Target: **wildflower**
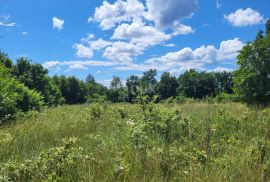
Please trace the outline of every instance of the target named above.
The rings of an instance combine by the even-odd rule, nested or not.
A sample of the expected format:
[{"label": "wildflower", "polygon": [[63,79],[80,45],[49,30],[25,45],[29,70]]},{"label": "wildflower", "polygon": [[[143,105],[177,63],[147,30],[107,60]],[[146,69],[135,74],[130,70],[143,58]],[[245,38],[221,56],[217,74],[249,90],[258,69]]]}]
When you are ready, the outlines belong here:
[{"label": "wildflower", "polygon": [[131,126],[131,127],[135,125],[134,121],[130,119],[127,121],[127,125]]},{"label": "wildflower", "polygon": [[85,157],[86,160],[89,160],[90,158],[89,154],[88,156],[87,154]]},{"label": "wildflower", "polygon": [[124,167],[121,163],[121,165],[119,169],[121,172],[124,171]]}]

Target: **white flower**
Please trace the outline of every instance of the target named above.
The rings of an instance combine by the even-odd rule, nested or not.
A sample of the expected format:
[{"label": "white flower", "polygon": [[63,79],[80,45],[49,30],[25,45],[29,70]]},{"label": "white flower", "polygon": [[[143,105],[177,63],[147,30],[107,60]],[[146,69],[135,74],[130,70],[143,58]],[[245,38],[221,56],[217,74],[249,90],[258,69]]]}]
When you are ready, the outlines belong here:
[{"label": "white flower", "polygon": [[124,166],[122,164],[119,169],[121,170],[119,171],[124,171]]},{"label": "white flower", "polygon": [[127,125],[132,126],[136,125],[135,124],[133,120],[129,119],[127,122]]}]

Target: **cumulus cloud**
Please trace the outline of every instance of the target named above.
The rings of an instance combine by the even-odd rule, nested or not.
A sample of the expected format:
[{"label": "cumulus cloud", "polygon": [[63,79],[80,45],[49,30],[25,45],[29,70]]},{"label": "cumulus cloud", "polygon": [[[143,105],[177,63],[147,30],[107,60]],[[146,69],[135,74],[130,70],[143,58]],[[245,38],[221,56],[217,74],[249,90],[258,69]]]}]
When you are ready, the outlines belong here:
[{"label": "cumulus cloud", "polygon": [[156,69],[160,71],[171,71],[175,72],[176,70],[180,71],[187,70],[193,68],[199,70],[206,70],[204,66],[215,63],[222,63],[220,62],[235,60],[239,50],[241,50],[244,45],[238,38],[236,38],[232,40],[222,41],[220,44],[219,48],[214,47],[216,46],[210,45],[206,46],[202,46],[194,50],[189,47],[186,47],[178,51],[174,52],[169,52],[163,56],[149,59],[143,64],[131,64],[127,66],[118,66],[117,69],[122,70],[138,70],[143,71],[151,68]]},{"label": "cumulus cloud", "polygon": [[156,28],[149,26],[144,25],[143,23],[139,21],[140,22],[134,22],[131,24],[126,24],[124,23],[120,25],[116,28],[112,37],[113,39],[117,39],[128,40],[133,44],[139,44],[139,45],[144,47],[153,46],[161,43],[171,38],[171,36],[166,34],[163,32],[157,30]]},{"label": "cumulus cloud", "polygon": [[167,1],[161,0],[146,0],[147,8],[148,8],[147,17],[150,20],[154,21],[157,26],[162,27],[170,27],[176,22],[177,22],[182,19],[185,18],[192,16],[198,6],[198,4],[197,0],[165,0]]},{"label": "cumulus cloud", "polygon": [[235,59],[238,54],[238,51],[242,49],[245,44],[241,41],[240,42],[239,38],[236,38],[232,40],[223,41],[221,42],[220,47],[218,51],[217,58],[219,60],[231,60]]},{"label": "cumulus cloud", "polygon": [[97,39],[99,40],[91,41],[87,42],[89,43],[91,49],[94,50],[99,50],[107,47],[113,44],[112,43],[112,42],[101,39]]},{"label": "cumulus cloud", "polygon": [[232,13],[228,15],[224,15],[224,19],[228,21],[231,25],[238,27],[248,26],[250,25],[254,25],[262,23],[264,19],[262,15],[258,12],[250,8],[246,8],[248,9],[239,9]]},{"label": "cumulus cloud", "polygon": [[173,36],[174,34],[174,36],[179,35],[186,35],[194,32],[195,30],[192,29],[192,27],[181,24],[177,22],[175,22],[172,27],[172,30],[174,30]]},{"label": "cumulus cloud", "polygon": [[47,69],[54,69],[58,68],[61,64],[61,62],[59,61],[48,61],[43,63],[43,67]]},{"label": "cumulus cloud", "polygon": [[128,0],[126,1],[118,0],[113,4],[108,3],[110,2],[104,1],[103,0],[103,5],[97,8],[96,8],[94,16],[87,21],[93,21],[93,20],[100,23],[100,27],[104,30],[110,29],[114,27],[115,27],[115,25],[124,21],[126,22],[129,21],[129,23],[133,19],[139,17],[144,13],[145,9],[144,5],[139,1],[137,0]]},{"label": "cumulus cloud", "polygon": [[64,27],[63,28],[64,24],[64,20],[60,19],[56,17],[53,17],[52,20],[53,24],[53,28],[55,29],[62,30]]},{"label": "cumulus cloud", "polygon": [[83,58],[89,58],[93,57],[93,52],[91,48],[87,47],[82,44],[77,44],[77,43],[73,45],[73,48],[75,48],[77,52],[76,53],[77,56]]},{"label": "cumulus cloud", "polygon": [[[170,40],[173,36],[190,34],[194,32],[192,27],[185,25],[181,22],[184,18],[191,17],[197,8],[198,4],[197,0],[169,0],[165,2],[161,0],[147,0],[144,2],[140,0],[118,0],[111,2],[104,0],[102,5],[96,8],[93,16],[88,18],[88,22],[97,22],[102,30],[106,30],[113,29],[113,34],[110,41],[102,39],[92,40],[96,37],[90,33],[87,38],[81,39],[81,43],[73,45],[77,50],[77,55],[80,57],[85,57],[89,58],[93,56],[94,51],[105,49],[103,53],[103,57],[114,62],[124,64],[131,63],[135,57],[141,55],[150,47],[158,45],[166,45],[166,41]],[[173,32],[170,35],[169,32]],[[172,31],[167,31],[169,29]]]},{"label": "cumulus cloud", "polygon": [[85,42],[83,43],[87,42],[86,43],[90,41],[95,38],[95,35],[93,34],[87,34],[87,37],[86,38],[82,38],[81,41],[81,42]]},{"label": "cumulus cloud", "polygon": [[142,48],[131,43],[122,42],[118,41],[120,42],[116,42],[111,46],[106,48],[103,55],[104,57],[115,62],[119,64],[129,64],[133,61],[132,57],[137,56],[142,54],[143,52]]}]

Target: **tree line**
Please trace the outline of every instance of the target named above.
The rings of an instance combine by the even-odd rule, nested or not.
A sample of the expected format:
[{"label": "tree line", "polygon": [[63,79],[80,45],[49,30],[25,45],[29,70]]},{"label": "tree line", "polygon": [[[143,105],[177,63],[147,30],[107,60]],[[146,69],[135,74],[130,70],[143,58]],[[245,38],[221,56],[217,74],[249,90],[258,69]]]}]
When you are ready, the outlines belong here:
[{"label": "tree line", "polygon": [[26,58],[19,58],[14,64],[7,54],[0,52],[0,121],[7,116],[13,115],[18,112],[24,112],[35,109],[37,110],[44,106],[54,106],[62,104],[76,104],[107,101],[114,102],[135,102],[138,96],[146,96],[151,99],[155,97],[157,101],[165,100],[171,98],[179,98],[183,97],[197,99],[202,99],[206,97],[215,97],[236,98],[250,103],[263,104],[268,104],[270,101],[270,19],[266,24],[266,29],[265,34],[261,29],[258,33],[254,41],[247,43],[239,53],[237,58],[238,70],[231,72],[200,72],[193,69],[187,71],[178,77],[173,76],[168,72],[163,73],[158,81],[156,70],[152,69],[145,71],[141,77],[134,75],[127,78],[125,86],[119,77],[114,76],[112,80],[109,88],[97,83],[93,75],[89,74],[84,81],[73,76],[69,77],[61,76],[48,77],[48,70],[44,68],[41,64],[33,64],[32,61]]}]

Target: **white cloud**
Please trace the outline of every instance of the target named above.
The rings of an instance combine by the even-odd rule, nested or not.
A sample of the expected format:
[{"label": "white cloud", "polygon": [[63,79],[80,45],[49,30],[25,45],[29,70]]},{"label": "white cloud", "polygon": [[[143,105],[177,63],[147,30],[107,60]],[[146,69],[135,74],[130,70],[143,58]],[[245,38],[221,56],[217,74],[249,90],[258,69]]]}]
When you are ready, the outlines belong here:
[{"label": "white cloud", "polygon": [[28,35],[28,32],[23,32],[20,34],[24,35]]},{"label": "white cloud", "polygon": [[231,25],[238,27],[248,26],[250,25],[254,25],[262,23],[264,19],[262,15],[258,12],[250,8],[246,8],[248,9],[239,9],[235,11],[235,12],[228,15],[224,15],[224,19],[228,21]]},{"label": "white cloud", "polygon": [[12,27],[16,26],[16,23],[12,22],[14,23],[8,23],[0,22],[0,26]]},{"label": "white cloud", "polygon": [[3,14],[1,15],[0,16],[0,26],[11,27],[17,26],[16,25],[16,23],[14,22],[10,22],[10,15],[7,15]]},{"label": "white cloud", "polygon": [[48,61],[43,63],[43,67],[47,69],[54,69],[58,68],[61,64],[61,62],[59,61]]},{"label": "white cloud", "polygon": [[55,29],[62,30],[64,25],[64,20],[60,19],[56,17],[53,17],[52,20],[53,24],[53,28]]},{"label": "white cloud", "polygon": [[148,47],[149,46],[153,46],[161,43],[171,38],[171,36],[163,32],[159,31],[154,27],[144,25],[142,22],[138,21],[136,22],[131,23],[133,24],[125,24],[125,23],[120,25],[116,28],[112,37],[113,39],[117,39],[128,40],[133,44],[139,44],[138,46]]},{"label": "white cloud", "polygon": [[165,47],[176,47],[176,44],[172,43],[168,43],[170,44],[164,44]]},{"label": "white cloud", "polygon": [[133,61],[132,57],[137,56],[143,53],[143,52],[142,48],[131,43],[121,42],[115,42],[111,47],[107,47],[105,51],[104,52],[103,56],[108,59],[118,63],[121,64],[129,64]]},{"label": "white cloud", "polygon": [[218,51],[217,59],[220,60],[232,60],[236,58],[238,54],[238,51],[242,49],[244,45],[244,43],[243,42],[238,39],[240,38],[236,38],[232,40],[223,41],[221,42],[220,47]]},{"label": "white cloud", "polygon": [[114,66],[115,64],[115,63],[104,61],[97,61],[89,60],[83,61],[77,60],[73,60],[71,61],[62,61],[64,62],[58,61],[47,61],[43,63],[44,68],[49,69],[57,69],[57,70],[64,66],[67,66],[68,68],[68,70],[81,69],[88,69],[89,66],[105,66],[103,67]]},{"label": "white cloud", "polygon": [[100,23],[100,27],[104,30],[110,29],[114,27],[115,27],[115,25],[124,21],[126,22],[128,21],[130,22],[134,18],[140,17],[143,13],[145,11],[145,7],[144,6],[140,1],[136,0],[128,0],[126,1],[118,0],[113,4],[108,3],[110,2],[104,1],[103,0],[103,5],[97,8],[96,7],[95,13],[93,18],[89,17],[88,21],[93,21],[93,20]]},{"label": "white cloud", "polygon": [[221,8],[222,4],[221,5],[221,0],[216,0],[216,7],[217,9]]},{"label": "white cloud", "polygon": [[82,38],[81,41],[81,42],[85,42],[83,43],[87,42],[86,43],[90,41],[95,38],[95,35],[93,34],[87,34],[87,37],[86,38]]},{"label": "white cloud", "polygon": [[[95,50],[99,50],[107,47],[113,44],[112,43],[112,42],[101,39],[96,40],[92,40],[96,37],[92,34],[88,34],[86,38],[82,38],[81,41],[81,43],[75,43],[72,47],[76,49],[76,54],[78,57],[85,58],[92,58]],[[84,44],[88,44],[89,45],[84,45]]]},{"label": "white cloud", "polygon": [[172,28],[174,31],[173,35],[175,36],[178,35],[186,35],[192,33],[193,33],[196,31],[192,29],[192,27],[181,24],[177,22],[175,22],[172,27]]},{"label": "white cloud", "polygon": [[222,67],[217,67],[213,70],[211,71],[218,72],[225,72],[223,71],[228,72],[232,72],[233,70],[233,69]]},{"label": "white cloud", "polygon": [[91,41],[87,42],[89,43],[91,49],[94,50],[99,50],[109,46],[112,45],[112,42],[101,39],[97,39],[99,40]]},{"label": "white cloud", "polygon": [[219,48],[214,47],[216,46],[210,45],[206,46],[202,46],[194,50],[188,47],[187,47],[175,52],[170,52],[164,55],[164,56],[148,59],[145,63],[141,64],[137,64],[121,65],[115,68],[121,70],[138,70],[143,71],[151,68],[156,69],[160,71],[169,71],[176,72],[177,69],[179,73],[180,72],[193,68],[199,70],[206,70],[204,66],[214,63],[235,60],[238,52],[244,45],[238,38],[232,40],[222,41],[220,44]]},{"label": "white cloud", "polygon": [[74,47],[77,51],[76,54],[78,57],[85,58],[89,58],[93,57],[93,52],[91,48],[87,47],[82,44],[77,44],[77,43],[73,45],[73,49]]},{"label": "white cloud", "polygon": [[174,23],[179,23],[180,20],[184,18],[191,17],[197,8],[198,4],[197,0],[165,0],[167,1],[161,0],[146,0],[146,3],[148,10],[146,18],[155,22],[156,26],[161,27],[169,27],[173,26]]},{"label": "white cloud", "polygon": [[77,63],[70,65],[68,70],[86,70],[89,68],[87,67],[82,64],[75,64]]}]

